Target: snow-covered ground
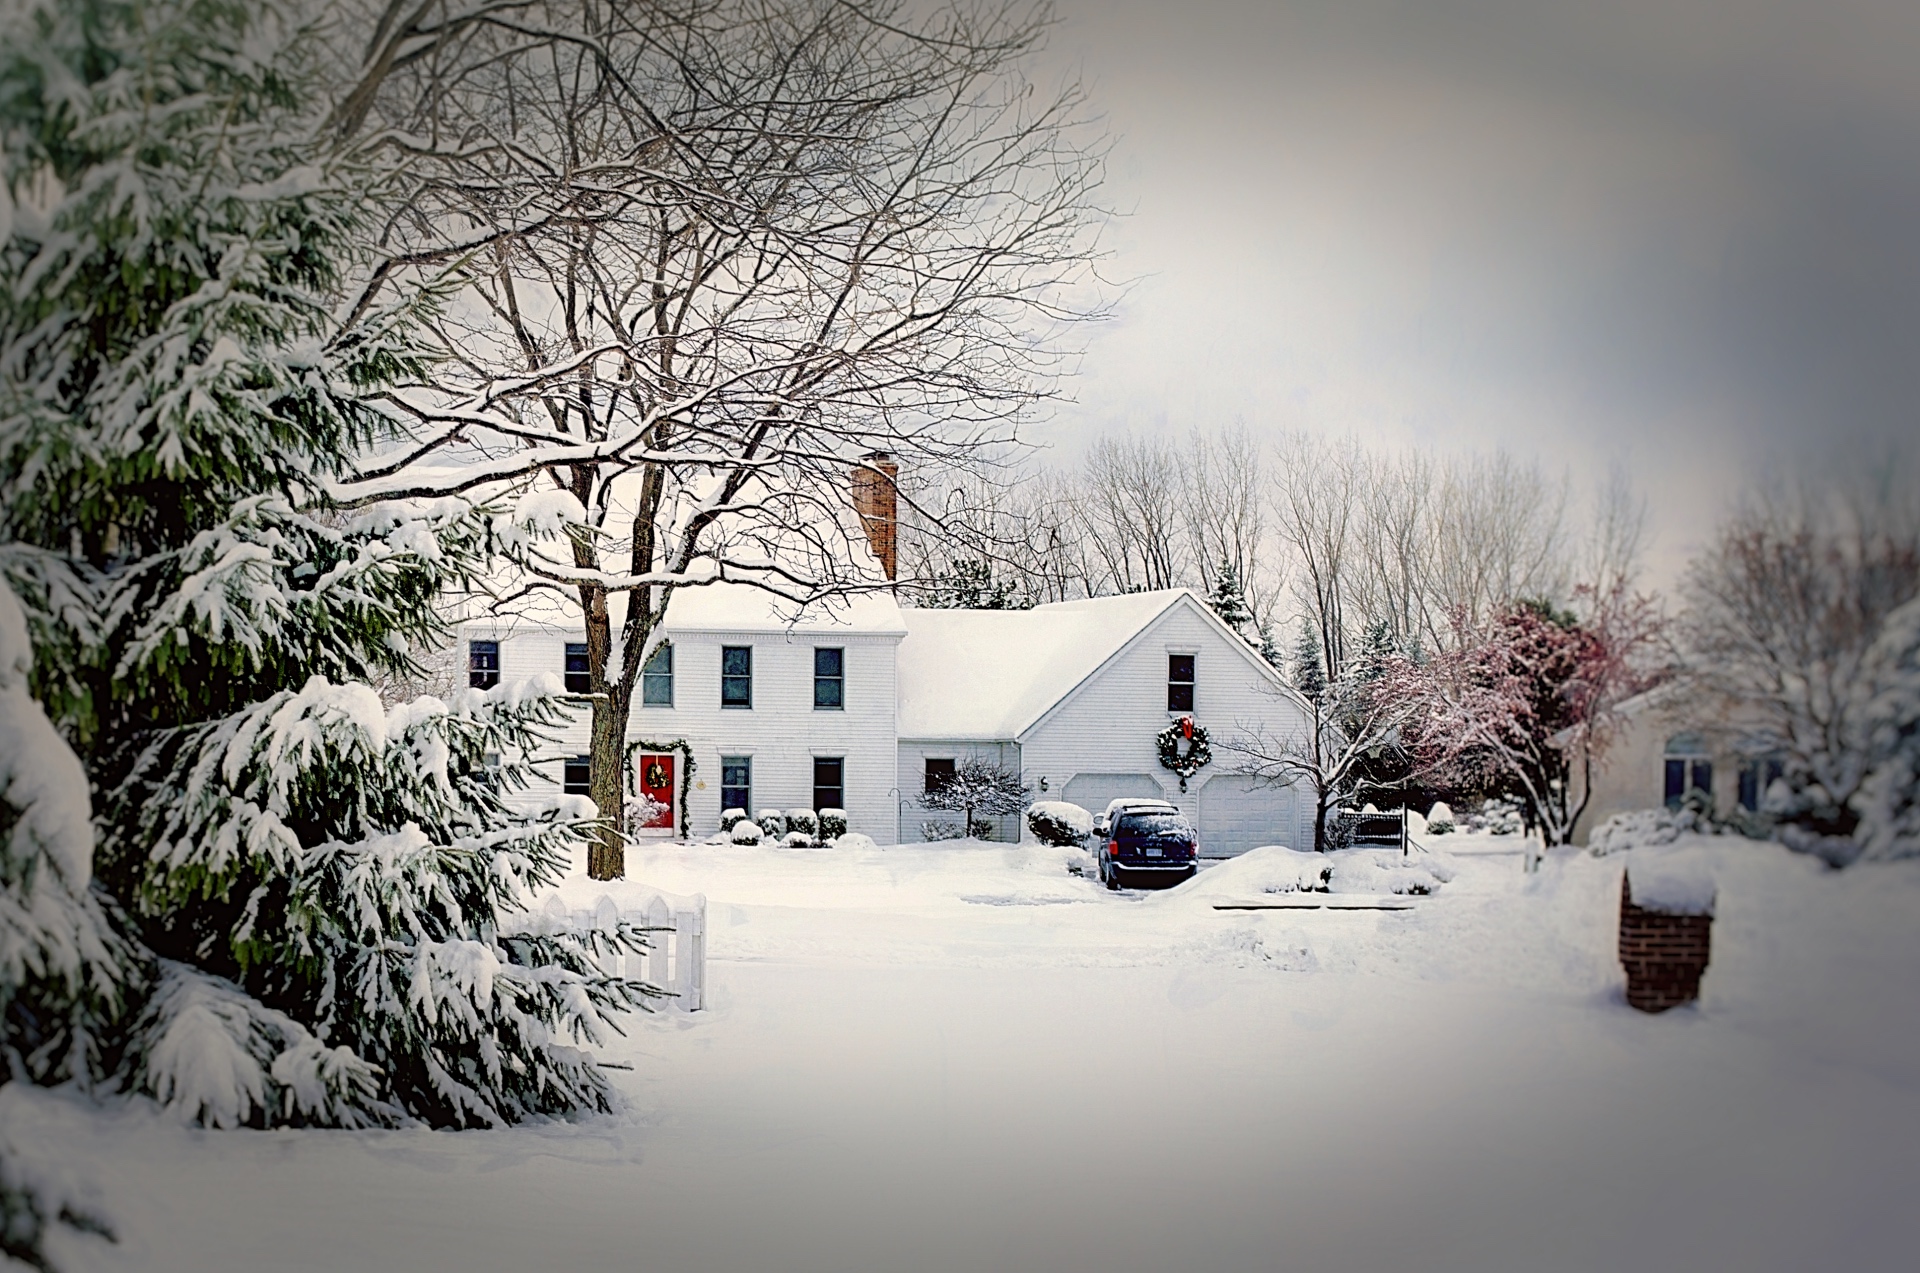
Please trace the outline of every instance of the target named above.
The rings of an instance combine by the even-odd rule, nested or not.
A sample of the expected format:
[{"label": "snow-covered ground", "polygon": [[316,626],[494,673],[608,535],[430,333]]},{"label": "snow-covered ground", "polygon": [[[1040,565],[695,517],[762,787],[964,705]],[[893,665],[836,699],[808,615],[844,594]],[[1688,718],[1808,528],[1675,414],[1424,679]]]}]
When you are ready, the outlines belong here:
[{"label": "snow-covered ground", "polygon": [[[1166,894],[1112,893],[1067,872],[1071,851],[968,844],[839,851],[668,845],[629,854],[629,873],[657,888],[709,897],[710,1011],[643,1018],[609,1054],[632,1108],[617,1118],[486,1133],[210,1133],[181,1129],[137,1108],[100,1115],[59,1094],[34,1097],[30,1123],[91,1170],[124,1236],[101,1268],[335,1270],[1553,1269],[1910,1269],[1920,1256],[1907,1219],[1920,1161],[1920,863],[1830,870],[1769,845],[1693,836],[1666,850],[1712,871],[1719,893],[1712,962],[1700,1006],[1649,1019],[1623,1006],[1613,944],[1623,855],[1558,855],[1527,877],[1514,839],[1446,837],[1438,892],[1399,910],[1215,910],[1220,901],[1277,901],[1301,854],[1239,860]],[[1405,888],[1409,877],[1353,868],[1319,901],[1368,902],[1362,887]]]}]

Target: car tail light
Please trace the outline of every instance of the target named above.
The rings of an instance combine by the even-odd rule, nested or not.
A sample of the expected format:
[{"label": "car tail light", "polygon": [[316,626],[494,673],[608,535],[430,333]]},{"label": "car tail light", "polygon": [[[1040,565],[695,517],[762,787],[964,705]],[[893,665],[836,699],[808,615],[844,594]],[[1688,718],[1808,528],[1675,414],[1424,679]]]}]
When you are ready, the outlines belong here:
[{"label": "car tail light", "polygon": [[1121,849],[1116,838],[1108,844],[1108,852],[1109,856],[1117,857]]}]

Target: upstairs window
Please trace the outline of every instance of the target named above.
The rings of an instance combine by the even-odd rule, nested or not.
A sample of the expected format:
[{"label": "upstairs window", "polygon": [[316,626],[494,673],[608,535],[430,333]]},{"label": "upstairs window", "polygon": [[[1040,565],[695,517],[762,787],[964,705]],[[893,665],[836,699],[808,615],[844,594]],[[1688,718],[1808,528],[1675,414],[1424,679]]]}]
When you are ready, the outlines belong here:
[{"label": "upstairs window", "polygon": [[642,669],[642,705],[650,707],[672,707],[674,702],[673,679],[673,651],[670,644],[662,643],[647,660]]},{"label": "upstairs window", "polygon": [[744,756],[722,756],[721,761],[721,808],[723,812],[730,809],[751,810],[751,758]]},{"label": "upstairs window", "polygon": [[752,708],[752,647],[724,646],[722,650],[721,704],[723,708]]},{"label": "upstairs window", "polygon": [[469,683],[472,688],[489,689],[499,685],[500,677],[499,642],[474,640],[469,642]]},{"label": "upstairs window", "polygon": [[570,693],[585,694],[590,691],[590,677],[587,645],[583,643],[567,643],[565,647],[564,678],[566,690]]},{"label": "upstairs window", "polygon": [[1169,654],[1167,686],[1167,711],[1172,712],[1191,712],[1194,708],[1196,654]]},{"label": "upstairs window", "polygon": [[813,762],[813,806],[815,810],[844,808],[844,763],[842,758],[828,758],[816,757]]},{"label": "upstairs window", "polygon": [[591,760],[589,756],[575,756],[565,760],[563,767],[563,792],[572,795],[590,795]]},{"label": "upstairs window", "polygon": [[814,706],[816,710],[841,710],[844,706],[844,651],[839,648],[815,648],[814,653]]},{"label": "upstairs window", "polygon": [[924,777],[924,794],[932,794],[944,789],[954,781],[956,770],[956,761],[951,758],[937,759],[929,758],[925,760]]}]

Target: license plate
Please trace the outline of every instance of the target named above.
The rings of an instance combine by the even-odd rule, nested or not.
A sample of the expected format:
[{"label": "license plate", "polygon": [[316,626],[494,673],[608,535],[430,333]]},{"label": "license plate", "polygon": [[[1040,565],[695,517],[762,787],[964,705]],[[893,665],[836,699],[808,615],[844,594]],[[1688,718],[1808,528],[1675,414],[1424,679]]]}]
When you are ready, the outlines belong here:
[{"label": "license plate", "polygon": [[1146,856],[1151,857],[1163,857],[1163,851],[1161,848],[1149,847],[1144,850]]}]

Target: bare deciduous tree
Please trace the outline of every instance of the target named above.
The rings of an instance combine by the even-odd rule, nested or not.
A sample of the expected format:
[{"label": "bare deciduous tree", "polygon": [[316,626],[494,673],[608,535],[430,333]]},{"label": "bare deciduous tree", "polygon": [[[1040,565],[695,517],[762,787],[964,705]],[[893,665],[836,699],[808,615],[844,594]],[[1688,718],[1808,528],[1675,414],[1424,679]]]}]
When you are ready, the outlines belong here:
[{"label": "bare deciduous tree", "polygon": [[386,262],[367,283],[362,307],[408,276],[436,289],[447,365],[388,400],[421,440],[333,490],[340,503],[461,493],[518,497],[519,556],[527,581],[500,604],[547,597],[577,610],[586,627],[591,705],[591,794],[608,825],[589,867],[600,878],[621,873],[624,743],[634,687],[676,590],[729,579],[800,607],[880,585],[849,501],[848,472],[882,451],[911,464],[955,468],[1000,442],[1052,382],[1062,325],[1089,314],[1101,157],[1074,84],[1043,92],[1024,73],[1049,24],[1045,10],[962,3],[923,17],[890,0],[708,0],[680,5],[546,1],[475,6],[485,17],[457,21],[437,5],[391,6],[336,117],[362,151],[394,162]]}]

